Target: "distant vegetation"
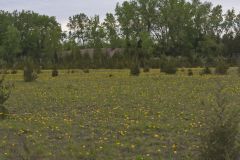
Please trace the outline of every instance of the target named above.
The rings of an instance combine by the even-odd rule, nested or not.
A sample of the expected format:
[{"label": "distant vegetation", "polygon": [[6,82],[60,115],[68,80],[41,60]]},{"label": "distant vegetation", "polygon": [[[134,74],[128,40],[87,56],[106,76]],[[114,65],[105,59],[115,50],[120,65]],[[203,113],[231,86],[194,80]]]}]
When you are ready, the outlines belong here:
[{"label": "distant vegetation", "polygon": [[7,107],[6,109],[5,102],[9,99],[10,93],[10,84],[6,84],[4,81],[4,78],[6,77],[1,77],[0,82],[0,120],[1,120],[5,119],[8,115],[8,112],[9,114]]},{"label": "distant vegetation", "polygon": [[208,2],[177,0],[132,0],[116,4],[115,13],[107,13],[105,19],[101,22],[98,15],[90,17],[82,13],[69,17],[68,32],[63,32],[60,25],[55,18],[28,11],[0,12],[0,75],[10,74],[6,78],[9,82],[4,82],[4,76],[0,80],[0,133],[2,138],[0,142],[0,159],[44,159],[48,160],[75,159],[93,160],[98,159],[134,159],[138,160],[165,159],[237,160],[240,156],[239,128],[240,64],[240,16],[233,8],[224,13],[220,5],[214,6]]},{"label": "distant vegetation", "polygon": [[[183,0],[133,0],[131,1],[125,1],[116,5],[115,13],[107,13],[105,19],[101,22],[98,15],[90,17],[82,13],[69,17],[68,28],[69,32],[63,32],[60,25],[54,17],[50,17],[46,15],[40,15],[31,11],[15,11],[11,13],[4,11],[0,11],[0,65],[9,68],[19,68],[23,69],[26,57],[32,58],[36,66],[43,66],[43,68],[81,68],[131,68],[136,58],[141,68],[160,68],[163,57],[173,57],[177,63],[178,67],[205,66],[217,66],[216,57],[224,57],[226,63],[233,65],[237,65],[240,54],[240,16],[233,8],[224,12],[221,5],[214,6],[208,2],[203,3],[198,0],[193,0],[190,2]],[[102,52],[101,48],[120,48],[119,53],[111,55]],[[81,52],[86,48],[94,49],[93,57],[88,53]]]}]

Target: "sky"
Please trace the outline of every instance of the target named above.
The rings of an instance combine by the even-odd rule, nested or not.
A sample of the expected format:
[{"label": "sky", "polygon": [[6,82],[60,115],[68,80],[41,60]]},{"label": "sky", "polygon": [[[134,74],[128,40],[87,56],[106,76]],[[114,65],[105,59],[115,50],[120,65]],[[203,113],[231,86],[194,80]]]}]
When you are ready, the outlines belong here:
[{"label": "sky", "polygon": [[[17,10],[31,10],[41,14],[45,14],[51,16],[55,16],[57,19],[59,23],[61,23],[63,30],[67,30],[66,25],[68,21],[68,17],[82,12],[89,16],[92,16],[96,14],[100,15],[102,19],[106,13],[109,12],[114,12],[115,7],[117,3],[118,2],[122,2],[125,0],[0,0],[0,10],[10,11]],[[224,10],[235,8],[239,13],[240,9],[240,4],[239,0],[207,0],[209,1],[216,5],[216,4],[220,4],[223,6]]]}]

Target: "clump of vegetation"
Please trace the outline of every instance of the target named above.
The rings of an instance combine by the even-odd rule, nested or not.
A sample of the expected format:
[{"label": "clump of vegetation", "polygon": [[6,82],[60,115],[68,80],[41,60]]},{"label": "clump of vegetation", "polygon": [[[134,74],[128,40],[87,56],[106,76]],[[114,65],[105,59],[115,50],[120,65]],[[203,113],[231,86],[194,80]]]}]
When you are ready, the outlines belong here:
[{"label": "clump of vegetation", "polygon": [[75,70],[69,68],[67,72],[69,74],[74,74],[75,72]]},{"label": "clump of vegetation", "polygon": [[87,68],[86,68],[82,70],[84,73],[90,73],[90,70]]},{"label": "clump of vegetation", "polygon": [[34,69],[34,65],[32,60],[29,59],[25,61],[24,74],[24,81],[26,82],[30,82],[35,81],[38,77],[36,71]]},{"label": "clump of vegetation", "polygon": [[213,110],[214,112],[213,114],[209,116],[209,118],[206,123],[209,128],[206,130],[204,130],[205,134],[202,138],[201,155],[201,159],[210,160],[235,160],[240,153],[240,149],[237,145],[237,141],[239,133],[238,129],[239,123],[240,112],[236,110],[236,107],[226,104],[227,97],[222,94],[223,90],[223,86],[220,86],[216,94],[216,106]]},{"label": "clump of vegetation", "polygon": [[52,77],[56,77],[60,74],[59,73],[57,69],[57,67],[54,67],[52,71]]},{"label": "clump of vegetation", "polygon": [[7,108],[4,105],[4,104],[8,99],[10,95],[10,85],[8,84],[4,84],[4,75],[0,80],[0,119],[2,120],[6,118],[8,114],[9,113]]},{"label": "clump of vegetation", "polygon": [[143,69],[143,72],[148,73],[146,72],[150,72],[150,68],[147,66],[146,65]]},{"label": "clump of vegetation", "polygon": [[181,72],[185,72],[185,69],[183,68],[181,68]]},{"label": "clump of vegetation", "polygon": [[11,74],[17,74],[17,70],[16,69],[12,69],[11,72]]},{"label": "clump of vegetation", "polygon": [[167,60],[169,61],[164,62],[161,67],[161,72],[163,72],[167,74],[176,74],[177,70],[177,67],[174,61]]},{"label": "clump of vegetation", "polygon": [[229,67],[227,63],[223,60],[219,60],[216,66],[216,68],[215,73],[219,75],[226,75],[228,71]]},{"label": "clump of vegetation", "polygon": [[209,67],[205,67],[200,73],[200,75],[207,75],[212,74],[212,72],[210,68]]},{"label": "clump of vegetation", "polygon": [[193,76],[193,72],[192,69],[189,69],[188,72],[188,76]]},{"label": "clump of vegetation", "polygon": [[140,72],[140,68],[138,64],[136,64],[132,65],[132,67],[130,69],[130,74],[133,76],[139,76]]}]

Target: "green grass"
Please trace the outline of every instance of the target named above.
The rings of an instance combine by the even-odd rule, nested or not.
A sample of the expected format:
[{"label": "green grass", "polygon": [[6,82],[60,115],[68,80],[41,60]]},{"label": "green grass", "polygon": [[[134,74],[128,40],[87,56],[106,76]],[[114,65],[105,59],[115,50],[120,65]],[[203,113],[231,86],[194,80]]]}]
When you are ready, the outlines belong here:
[{"label": "green grass", "polygon": [[[89,74],[85,74],[78,70],[73,74],[68,74],[67,71],[60,71],[60,76],[53,78],[51,76],[51,71],[44,71],[36,82],[27,83],[23,82],[22,71],[15,75],[8,75],[7,80],[13,82],[15,87],[13,88],[11,96],[6,105],[11,113],[9,119],[0,122],[0,160],[16,159],[49,160],[75,160],[125,160],[144,159],[148,160],[169,159],[196,159],[198,154],[199,144],[199,137],[204,132],[205,122],[208,114],[214,104],[214,91],[216,87],[216,81],[219,81],[226,86],[225,90],[226,94],[231,95],[231,101],[235,102],[239,101],[240,91],[240,79],[232,68],[229,75],[223,76],[210,75],[206,76],[198,76],[199,69],[193,69],[195,75],[192,77],[187,76],[187,68],[185,72],[180,72],[176,75],[168,75],[160,74],[159,70],[153,70],[149,73],[141,73],[140,77],[129,76],[129,70],[91,70]],[[109,77],[110,73],[114,77]]]}]

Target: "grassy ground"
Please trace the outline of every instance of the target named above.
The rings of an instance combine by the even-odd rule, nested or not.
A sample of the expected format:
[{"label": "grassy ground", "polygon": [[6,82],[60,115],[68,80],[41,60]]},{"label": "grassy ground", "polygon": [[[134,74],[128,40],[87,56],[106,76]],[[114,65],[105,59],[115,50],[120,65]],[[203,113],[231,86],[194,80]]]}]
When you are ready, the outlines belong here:
[{"label": "grassy ground", "polygon": [[[129,76],[129,70],[91,70],[89,74],[85,74],[78,70],[73,74],[69,74],[65,71],[61,71],[60,76],[52,79],[50,71],[44,71],[36,82],[28,83],[23,82],[21,71],[16,75],[8,75],[7,79],[15,83],[11,96],[6,105],[11,113],[9,119],[0,122],[0,159],[29,160],[76,160],[133,160],[142,158],[151,160],[170,159],[196,159],[199,147],[199,137],[204,131],[206,121],[213,105],[215,105],[214,96],[217,81],[222,83],[226,87],[224,91],[230,97],[231,103],[239,102],[240,90],[240,77],[232,70],[230,75],[224,76],[208,75],[210,76],[201,76],[197,75],[198,69],[194,69],[195,75],[192,77],[187,76],[187,72],[180,72],[176,75],[168,75],[160,74],[158,70],[153,70],[149,73],[143,73],[138,77]],[[114,77],[109,77],[110,73]]]}]

